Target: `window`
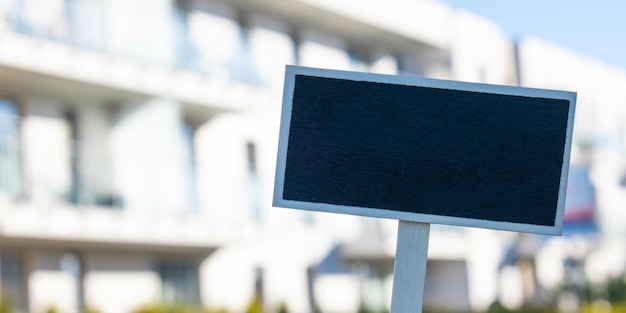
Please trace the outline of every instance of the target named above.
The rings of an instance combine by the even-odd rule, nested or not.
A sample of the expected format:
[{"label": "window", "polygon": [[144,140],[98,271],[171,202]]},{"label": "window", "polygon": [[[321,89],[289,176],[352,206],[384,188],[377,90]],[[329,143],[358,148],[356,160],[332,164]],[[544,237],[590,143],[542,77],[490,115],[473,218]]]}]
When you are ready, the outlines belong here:
[{"label": "window", "polygon": [[120,208],[121,200],[114,195],[111,173],[110,149],[107,134],[109,130],[109,119],[105,106],[68,106],[63,113],[63,117],[67,130],[68,161],[69,181],[65,197],[67,202],[77,206],[94,205],[111,208]]},{"label": "window", "polygon": [[76,312],[80,312],[83,305],[83,277],[82,264],[81,260],[77,254],[72,252],[64,253],[60,259],[59,266],[61,271],[69,276],[72,281],[74,288],[73,302],[74,306]]},{"label": "window", "polygon": [[21,194],[21,166],[19,136],[19,117],[14,104],[8,100],[4,99],[0,99],[0,192],[4,192],[14,197],[19,197]]},{"label": "window", "polygon": [[247,191],[249,203],[250,213],[251,218],[255,221],[260,221],[262,218],[262,214],[260,204],[260,186],[258,177],[257,172],[257,152],[256,145],[252,142],[248,141],[246,144],[246,154],[248,174],[247,181]]},{"label": "window", "polygon": [[198,213],[198,181],[196,169],[197,168],[196,161],[196,154],[194,142],[195,130],[197,127],[193,126],[191,122],[187,121],[183,121],[181,129],[183,152],[186,156],[182,160],[185,173],[185,179],[184,177],[187,192],[185,196],[186,198],[186,208],[185,213],[194,214]]},{"label": "window", "polygon": [[256,146],[255,144],[251,142],[247,142],[246,145],[247,163],[248,167],[248,171],[252,174],[256,174],[257,167],[256,163]]},{"label": "window", "polygon": [[73,204],[78,204],[81,197],[83,183],[80,176],[80,162],[79,158],[81,154],[79,143],[79,131],[76,113],[72,110],[65,111],[64,117],[69,127],[70,145],[70,157],[71,183],[68,193],[68,201]]},{"label": "window", "polygon": [[180,261],[162,262],[158,267],[158,271],[161,279],[162,287],[161,293],[162,295],[162,301],[165,303],[182,303],[194,305],[199,305],[199,289],[198,266],[192,262]]},{"label": "window", "polygon": [[25,295],[26,297],[23,275],[22,261],[17,255],[3,251],[2,255],[0,257],[0,284],[2,287],[2,294],[8,299],[9,303],[15,312],[25,312],[26,302]]},{"label": "window", "polygon": [[256,267],[254,270],[254,291],[255,295],[262,306],[264,303],[264,271],[262,267]]},{"label": "window", "polygon": [[68,20],[67,21],[69,30],[67,35],[73,44],[90,49],[101,50],[106,48],[105,43],[106,34],[105,17],[103,5],[103,1],[99,0],[67,0],[67,5],[66,12]]},{"label": "window", "polygon": [[351,69],[357,71],[368,71],[371,63],[369,55],[365,49],[354,48],[349,50],[350,64]]}]

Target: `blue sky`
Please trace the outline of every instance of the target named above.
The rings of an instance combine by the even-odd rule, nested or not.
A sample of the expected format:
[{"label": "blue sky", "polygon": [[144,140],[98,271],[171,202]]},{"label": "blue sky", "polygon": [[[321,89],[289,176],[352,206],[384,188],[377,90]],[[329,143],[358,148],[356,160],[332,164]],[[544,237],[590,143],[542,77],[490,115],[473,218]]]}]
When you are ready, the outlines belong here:
[{"label": "blue sky", "polygon": [[609,64],[615,65],[626,71],[626,1],[620,0],[504,0],[440,0],[456,8],[460,8],[480,15],[496,22],[501,25],[502,29],[513,38],[522,37],[526,35],[534,35]]}]

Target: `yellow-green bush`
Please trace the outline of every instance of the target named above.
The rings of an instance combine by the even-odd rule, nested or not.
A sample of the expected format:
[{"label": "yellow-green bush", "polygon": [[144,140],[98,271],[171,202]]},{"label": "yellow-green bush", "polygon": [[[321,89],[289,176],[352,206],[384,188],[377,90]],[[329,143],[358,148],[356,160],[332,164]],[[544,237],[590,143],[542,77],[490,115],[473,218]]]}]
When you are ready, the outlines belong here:
[{"label": "yellow-green bush", "polygon": [[131,313],[201,313],[202,310],[193,306],[186,304],[151,304],[149,305],[145,305],[138,308],[132,311]]},{"label": "yellow-green bush", "polygon": [[0,296],[0,313],[12,313],[13,311],[12,306],[10,302],[6,297]]},{"label": "yellow-green bush", "polygon": [[264,313],[264,309],[263,304],[260,298],[256,294],[250,301],[246,309],[245,313]]}]

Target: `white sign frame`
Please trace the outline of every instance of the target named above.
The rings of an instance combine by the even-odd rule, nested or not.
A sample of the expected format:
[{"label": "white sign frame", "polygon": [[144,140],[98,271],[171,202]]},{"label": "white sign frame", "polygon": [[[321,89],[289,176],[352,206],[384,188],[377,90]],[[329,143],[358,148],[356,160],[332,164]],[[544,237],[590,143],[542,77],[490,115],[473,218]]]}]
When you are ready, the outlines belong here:
[{"label": "white sign frame", "polygon": [[[576,93],[572,92],[530,88],[473,83],[431,79],[419,77],[387,75],[322,69],[294,66],[287,66],[285,75],[281,122],[273,200],[273,206],[306,210],[338,213],[383,218],[422,223],[431,223],[512,231],[554,235],[560,235],[562,231],[566,189],[569,166],[576,101]],[[286,160],[296,75],[301,75],[349,80],[435,88],[518,96],[568,100],[570,104],[569,109],[560,182],[556,212],[555,225],[551,226],[505,222],[399,211],[320,203],[289,200],[283,199],[283,194]]]}]

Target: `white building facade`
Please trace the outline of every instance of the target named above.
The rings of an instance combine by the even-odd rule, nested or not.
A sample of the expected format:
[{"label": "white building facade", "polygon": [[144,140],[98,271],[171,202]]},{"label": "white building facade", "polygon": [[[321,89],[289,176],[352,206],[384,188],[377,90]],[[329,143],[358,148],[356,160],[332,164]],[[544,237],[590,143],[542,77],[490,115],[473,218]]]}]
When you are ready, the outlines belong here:
[{"label": "white building facade", "polygon": [[[531,74],[543,60],[535,60],[532,43],[517,46],[492,22],[433,1],[380,1],[144,0],[138,1],[104,0],[0,0],[0,289],[18,312],[42,312],[53,307],[64,313],[80,312],[85,306],[106,313],[126,313],[147,304],[184,302],[203,307],[242,313],[256,294],[269,312],[283,304],[292,312],[356,312],[359,307],[382,311],[389,307],[397,222],[393,221],[275,208],[271,206],[284,68],[287,64],[502,84],[574,89],[589,83],[584,80],[560,85]],[[517,235],[487,230],[432,226],[424,305],[447,310],[484,310],[501,299],[514,304],[531,296],[501,287],[503,277],[524,286],[521,271],[502,274],[502,263]],[[597,112],[581,92],[579,111],[610,115],[612,108]],[[601,207],[617,207],[613,194],[599,193]],[[577,126],[580,138],[605,131],[591,126]],[[608,218],[607,227],[614,234],[621,229]],[[620,121],[605,130],[612,135]],[[614,72],[619,81],[625,81],[623,72]]]}]

